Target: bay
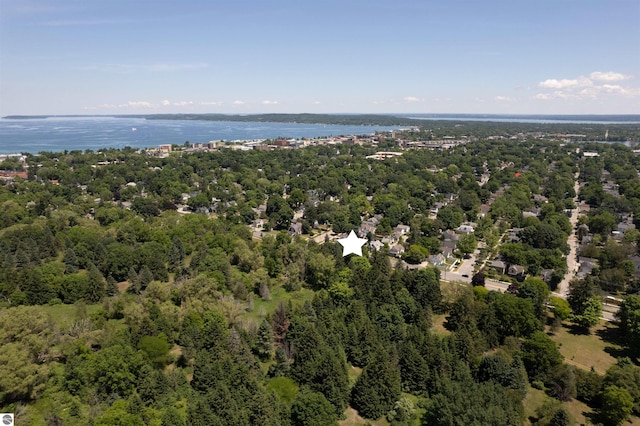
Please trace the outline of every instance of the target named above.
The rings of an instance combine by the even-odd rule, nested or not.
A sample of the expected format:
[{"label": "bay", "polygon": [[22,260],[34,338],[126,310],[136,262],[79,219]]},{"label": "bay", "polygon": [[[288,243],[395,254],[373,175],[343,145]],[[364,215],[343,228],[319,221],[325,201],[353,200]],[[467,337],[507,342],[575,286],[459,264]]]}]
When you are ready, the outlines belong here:
[{"label": "bay", "polygon": [[548,124],[600,124],[604,125],[621,124],[640,124],[640,115],[635,114],[627,115],[517,115],[495,114],[414,114],[403,116],[403,117],[416,120],[433,121],[461,121],[484,122],[509,123]]},{"label": "bay", "polygon": [[311,138],[327,136],[371,134],[378,130],[392,130],[392,127],[372,126],[357,126],[287,123],[255,122],[200,121],[192,120],[147,120],[139,118],[91,117],[50,117],[34,119],[0,119],[0,153],[35,153],[46,151],[99,150],[105,148],[123,148],[127,146],[135,148],[145,148],[156,147],[161,144],[201,143],[222,140],[227,141],[283,138]]}]

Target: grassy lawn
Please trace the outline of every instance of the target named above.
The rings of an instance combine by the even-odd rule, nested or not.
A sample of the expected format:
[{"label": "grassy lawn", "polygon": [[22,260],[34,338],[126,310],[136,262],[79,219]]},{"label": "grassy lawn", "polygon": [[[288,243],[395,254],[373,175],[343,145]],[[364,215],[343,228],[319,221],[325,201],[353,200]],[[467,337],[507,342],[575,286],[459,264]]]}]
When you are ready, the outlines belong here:
[{"label": "grassy lawn", "polygon": [[368,420],[363,418],[359,415],[355,409],[348,407],[344,413],[346,419],[338,422],[339,426],[362,426],[366,425],[379,426],[386,426],[390,423],[383,417],[377,420]]},{"label": "grassy lawn", "polygon": [[565,362],[585,370],[590,370],[592,366],[598,374],[604,374],[608,368],[616,362],[616,358],[609,353],[611,352],[616,353],[623,349],[614,343],[604,340],[602,336],[610,335],[617,327],[610,323],[601,322],[598,326],[594,327],[590,335],[576,334],[569,326],[565,324],[553,334],[549,335],[553,340],[558,343],[560,351],[565,358]]},{"label": "grassy lawn", "polygon": [[523,402],[524,407],[525,419],[525,425],[531,425],[530,418],[535,418],[536,416],[535,412],[547,399],[551,399],[542,391],[529,387],[527,391],[527,394]]},{"label": "grassy lawn", "polygon": [[[530,425],[532,419],[536,420],[536,410],[540,407],[547,401],[553,400],[554,399],[546,395],[544,391],[529,387],[524,401],[525,417],[525,424]],[[563,405],[571,415],[576,424],[593,424],[584,415],[592,412],[592,409],[580,401],[572,400],[573,401],[563,403]]]},{"label": "grassy lawn", "polygon": [[78,319],[82,316],[82,311],[86,312],[86,316],[89,316],[96,311],[101,308],[102,304],[88,304],[84,305],[80,304],[76,304],[72,305],[68,304],[59,304],[54,306],[44,305],[40,306],[52,319],[61,330],[66,330]]},{"label": "grassy lawn", "polygon": [[288,292],[282,287],[275,287],[271,293],[271,300],[266,301],[261,299],[260,297],[254,297],[254,309],[250,312],[245,313],[240,317],[246,320],[251,320],[259,322],[268,315],[272,315],[281,301],[286,305],[291,301],[294,306],[302,306],[305,301],[312,301],[314,294],[312,290],[304,288],[294,292]]},{"label": "grassy lawn", "polygon": [[445,326],[447,314],[441,314],[437,315],[433,315],[432,318],[432,329],[436,334],[443,335],[447,335],[451,334],[451,330],[450,332]]}]

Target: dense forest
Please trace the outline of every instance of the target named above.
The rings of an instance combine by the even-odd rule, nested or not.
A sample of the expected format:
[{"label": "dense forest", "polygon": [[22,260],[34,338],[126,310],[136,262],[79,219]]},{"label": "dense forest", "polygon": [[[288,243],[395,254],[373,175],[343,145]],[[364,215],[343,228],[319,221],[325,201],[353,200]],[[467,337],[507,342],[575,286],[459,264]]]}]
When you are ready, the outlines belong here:
[{"label": "dense forest", "polygon": [[[577,421],[569,405],[578,401],[588,412],[583,421],[612,426],[640,420],[640,287],[635,264],[640,236],[640,161],[626,145],[567,142],[524,135],[516,140],[482,137],[448,150],[405,150],[401,156],[381,161],[365,159],[376,147],[345,145],[270,151],[175,152],[162,159],[132,149],[44,153],[1,161],[1,171],[27,171],[27,176],[6,179],[0,189],[0,411],[15,413],[19,425],[330,425],[334,424],[447,425],[571,425]],[[606,295],[621,301],[616,320],[606,328],[615,351],[606,367],[582,365],[565,356],[556,336],[568,330],[583,338],[597,338],[602,300]],[[576,233],[580,240],[580,256],[595,259],[596,267],[572,282],[568,300],[551,295],[567,272],[568,238]],[[331,237],[366,227],[376,217],[377,223],[365,236],[371,242],[391,238],[400,224],[409,230],[392,244],[364,245],[364,256],[342,256],[342,247]],[[470,282],[455,283],[443,277],[447,268],[477,251],[479,266]],[[462,237],[444,267],[425,261],[448,252],[447,236],[466,224],[473,224],[473,233]],[[523,267],[521,275],[511,277],[487,267],[495,259]],[[586,206],[575,230],[566,213],[577,208],[574,197]],[[511,284],[506,292],[490,291],[483,284],[490,278]],[[638,139],[638,127],[621,126],[608,133]],[[521,126],[509,123],[500,131],[511,137]],[[392,257],[391,246],[402,247],[403,253]],[[379,148],[396,149],[391,139]],[[584,158],[583,151],[596,152],[598,157]],[[466,135],[479,123],[466,123]],[[619,231],[620,222],[634,225]]]}]

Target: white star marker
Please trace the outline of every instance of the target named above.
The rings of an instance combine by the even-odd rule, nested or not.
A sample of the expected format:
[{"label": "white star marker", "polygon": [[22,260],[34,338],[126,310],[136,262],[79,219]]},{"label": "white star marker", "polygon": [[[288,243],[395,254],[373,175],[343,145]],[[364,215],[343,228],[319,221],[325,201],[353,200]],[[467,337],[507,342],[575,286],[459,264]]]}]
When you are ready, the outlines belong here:
[{"label": "white star marker", "polygon": [[354,254],[358,256],[362,256],[362,247],[367,241],[367,239],[358,238],[352,229],[347,238],[338,239],[338,241],[343,247],[343,257],[344,257],[350,254]]}]

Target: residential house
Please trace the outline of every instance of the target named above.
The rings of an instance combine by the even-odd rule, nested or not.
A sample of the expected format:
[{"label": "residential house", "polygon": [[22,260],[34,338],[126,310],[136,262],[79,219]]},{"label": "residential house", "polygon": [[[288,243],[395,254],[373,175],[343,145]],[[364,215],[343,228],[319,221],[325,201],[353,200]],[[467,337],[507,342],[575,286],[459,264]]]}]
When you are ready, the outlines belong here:
[{"label": "residential house", "polygon": [[551,281],[553,273],[553,269],[543,269],[540,274],[543,281],[548,284]]},{"label": "residential house", "polygon": [[624,234],[626,232],[631,229],[635,229],[636,227],[635,226],[629,218],[627,221],[625,221],[618,223],[617,227],[617,231]]},{"label": "residential house", "polygon": [[360,227],[358,228],[357,233],[361,238],[365,238],[369,233],[374,234],[375,234],[376,224],[374,223],[370,220],[361,223]]},{"label": "residential house", "polygon": [[541,209],[539,208],[532,207],[527,209],[522,213],[523,218],[532,217],[537,217],[540,215]]},{"label": "residential house", "polygon": [[371,248],[377,251],[381,250],[384,246],[384,243],[380,242],[382,241],[374,240],[369,243],[370,248]]},{"label": "residential house", "polygon": [[302,223],[298,222],[295,222],[291,224],[289,228],[289,235],[293,236],[302,234]]},{"label": "residential house", "polygon": [[394,234],[398,236],[403,236],[409,233],[411,229],[410,226],[401,224],[398,224],[394,229]]},{"label": "residential house", "polygon": [[509,230],[509,234],[508,241],[513,243],[517,243],[520,242],[520,238],[518,235],[518,233],[524,228],[513,228]]},{"label": "residential house", "polygon": [[457,243],[454,241],[448,240],[446,240],[441,243],[440,248],[440,249],[442,253],[446,258],[450,258],[457,247]]},{"label": "residential house", "polygon": [[500,274],[504,274],[506,269],[506,263],[501,260],[498,259],[491,262],[490,267],[491,268],[495,270]]},{"label": "residential house", "polygon": [[474,232],[474,227],[468,224],[463,224],[456,229],[456,230],[458,233],[465,234],[470,234]]},{"label": "residential house", "polygon": [[395,235],[390,235],[392,236],[387,236],[383,237],[381,241],[382,241],[383,244],[387,244],[390,246],[395,244],[399,241],[398,240]]},{"label": "residential house", "polygon": [[438,255],[433,255],[428,258],[428,262],[435,266],[440,266],[444,264],[445,264],[446,260],[445,256],[442,254],[436,254]]},{"label": "residential house", "polygon": [[514,277],[518,279],[523,279],[525,275],[525,267],[521,265],[513,264],[508,267],[507,272],[508,275]]},{"label": "residential house", "polygon": [[398,244],[394,244],[390,249],[390,254],[395,257],[400,257],[402,253],[406,252],[405,251],[404,247],[402,245]]},{"label": "residential house", "polygon": [[252,228],[255,229],[263,229],[264,226],[267,221],[264,219],[260,218],[255,220],[254,220],[251,225]]},{"label": "residential house", "polygon": [[442,202],[438,202],[434,204],[430,210],[430,214],[436,217],[440,209],[446,206],[447,204]]},{"label": "residential house", "polygon": [[455,232],[447,230],[443,234],[443,240],[446,241],[452,241],[456,242],[458,241],[460,237]]},{"label": "residential house", "polygon": [[266,214],[266,210],[267,208],[266,204],[261,204],[256,208],[252,208],[252,210],[259,216],[263,216],[261,215]]},{"label": "residential house", "polygon": [[534,202],[538,203],[536,204],[541,204],[548,203],[548,198],[540,194],[534,194],[533,197]]},{"label": "residential house", "polygon": [[576,276],[579,278],[583,278],[591,274],[594,268],[598,267],[598,260],[594,258],[582,257],[578,257],[579,268]]}]

